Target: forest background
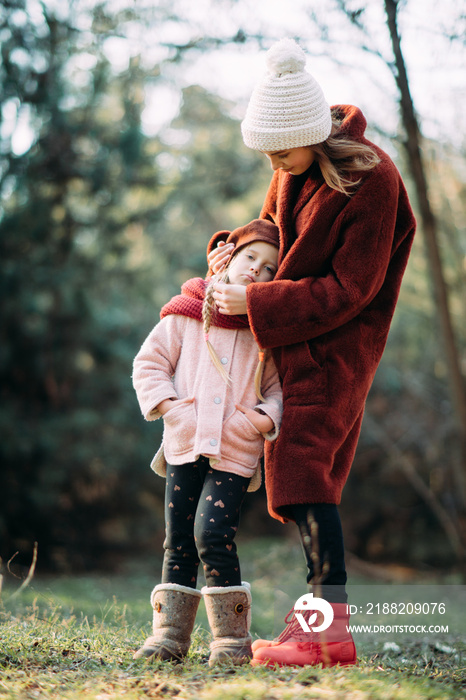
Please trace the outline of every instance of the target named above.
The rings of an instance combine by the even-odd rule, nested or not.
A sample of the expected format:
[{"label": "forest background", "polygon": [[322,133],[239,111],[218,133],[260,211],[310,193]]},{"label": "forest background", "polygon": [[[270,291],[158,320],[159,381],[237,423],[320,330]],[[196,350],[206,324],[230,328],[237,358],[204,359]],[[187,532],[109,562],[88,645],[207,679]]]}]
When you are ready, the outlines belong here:
[{"label": "forest background", "polygon": [[[37,571],[115,570],[128,558],[160,550],[163,537],[163,482],[148,467],[161,438],[161,425],[143,423],[131,383],[132,359],[158,318],[160,308],[189,277],[206,275],[206,243],[216,230],[233,228],[258,216],[271,174],[263,156],[243,146],[239,125],[253,85],[264,69],[264,50],[283,36],[294,36],[309,54],[308,68],[322,85],[329,103],[355,103],[363,109],[369,121],[369,136],[391,154],[404,178],[420,224],[387,347],[369,398],[361,439],[341,507],[348,557],[359,564],[404,566],[464,582],[466,535],[466,235],[466,170],[464,56],[466,13],[464,2],[405,0],[297,2],[234,0],[203,1],[88,0],[5,0],[0,9],[0,290],[1,298],[0,355],[1,389],[0,420],[0,557],[28,570],[37,543]],[[267,516],[264,488],[245,501],[243,534],[290,536],[290,530]]]}]

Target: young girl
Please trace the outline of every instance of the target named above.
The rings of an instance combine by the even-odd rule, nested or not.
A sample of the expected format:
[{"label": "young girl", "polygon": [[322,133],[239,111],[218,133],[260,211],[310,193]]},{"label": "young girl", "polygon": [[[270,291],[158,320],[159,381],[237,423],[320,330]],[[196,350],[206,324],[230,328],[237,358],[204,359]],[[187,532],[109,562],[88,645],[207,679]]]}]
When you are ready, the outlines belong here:
[{"label": "young girl", "polygon": [[[329,108],[319,85],[305,69],[306,55],[294,41],[285,38],[273,46],[267,54],[267,73],[253,92],[241,129],[246,146],[263,152],[275,171],[260,216],[280,227],[279,269],[274,282],[265,289],[216,284],[214,295],[221,314],[248,314],[251,330],[261,347],[270,348],[282,381],[284,406],[280,437],[265,449],[265,474],[269,509],[274,518],[297,523],[309,571],[307,581],[311,585],[323,578],[319,594],[331,604],[335,620],[325,634],[303,632],[295,617],[276,641],[255,640],[253,664],[355,664],[356,654],[351,634],[347,632],[346,577],[342,531],[337,507],[352,463],[360,431],[365,401],[384,348],[415,231],[415,221],[401,177],[388,155],[365,138],[366,119],[358,108],[346,104]],[[230,256],[223,235],[218,233],[209,243],[209,263],[215,272]]]},{"label": "young girl", "polygon": [[[209,665],[227,660],[239,663],[251,657],[250,616],[251,599],[248,584],[242,583],[235,541],[241,506],[247,490],[256,490],[260,484],[260,460],[265,439],[271,441],[277,437],[281,415],[281,391],[279,379],[272,358],[258,348],[248,326],[247,317],[223,316],[216,311],[212,295],[213,285],[218,279],[214,278],[209,282],[199,279],[190,280],[182,287],[182,294],[175,297],[162,309],[161,320],[145,341],[134,362],[133,382],[143,415],[148,421],[164,416],[163,443],[152,464],[153,469],[166,477],[166,534],[161,584],[152,590],[153,632],[134,658],[154,656],[166,660],[181,659],[187,654],[200,597],[203,593],[213,637]],[[222,232],[234,247],[234,254],[222,278],[225,284],[262,287],[275,277],[278,260],[278,228],[270,221],[256,220],[230,233]],[[196,590],[198,566],[201,560],[207,585],[200,592]]]}]

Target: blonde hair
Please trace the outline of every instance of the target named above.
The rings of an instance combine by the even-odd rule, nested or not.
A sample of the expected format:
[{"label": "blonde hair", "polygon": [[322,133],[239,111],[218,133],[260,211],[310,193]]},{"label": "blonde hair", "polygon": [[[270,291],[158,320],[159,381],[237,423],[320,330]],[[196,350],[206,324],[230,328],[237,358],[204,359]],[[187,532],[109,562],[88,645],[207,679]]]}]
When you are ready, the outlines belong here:
[{"label": "blonde hair", "polygon": [[312,146],[312,150],[320,167],[324,179],[329,187],[350,196],[354,188],[360,183],[361,179],[355,180],[347,176],[351,173],[360,173],[372,170],[380,162],[380,158],[370,146],[347,138],[342,133],[338,110],[332,110],[332,128],[329,136],[326,141]]},{"label": "blonde hair", "polygon": [[[214,285],[218,282],[222,282],[229,283],[228,272],[228,267],[236,256],[234,254],[227,264],[227,269],[220,275],[213,275],[206,289],[202,310],[202,314],[204,335],[210,357],[217,370],[227,384],[231,385],[231,378],[221,362],[217,354],[208,337],[212,321],[215,306],[215,302],[213,297]],[[256,394],[260,401],[265,401],[261,391],[261,387],[267,351],[259,347],[259,361],[255,371],[254,386]]]}]

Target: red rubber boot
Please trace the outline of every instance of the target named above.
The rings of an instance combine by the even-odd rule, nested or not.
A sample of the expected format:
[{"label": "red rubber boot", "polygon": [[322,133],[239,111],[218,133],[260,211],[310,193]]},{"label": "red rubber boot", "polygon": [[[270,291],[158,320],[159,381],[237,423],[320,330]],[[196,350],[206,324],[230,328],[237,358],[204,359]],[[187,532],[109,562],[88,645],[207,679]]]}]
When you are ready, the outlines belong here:
[{"label": "red rubber boot", "polygon": [[[333,623],[325,630],[320,632],[304,631],[295,615],[295,609],[291,610],[286,617],[287,626],[277,639],[271,642],[264,640],[256,640],[252,646],[253,654],[252,665],[265,665],[272,666],[276,664],[282,666],[291,665],[295,666],[316,665],[322,664],[323,668],[339,664],[343,666],[357,664],[356,649],[351,633],[347,627],[349,623],[349,614],[345,603],[330,603],[334,613]],[[313,626],[321,625],[323,618],[319,611]],[[305,620],[309,621],[310,616],[307,612]]]}]

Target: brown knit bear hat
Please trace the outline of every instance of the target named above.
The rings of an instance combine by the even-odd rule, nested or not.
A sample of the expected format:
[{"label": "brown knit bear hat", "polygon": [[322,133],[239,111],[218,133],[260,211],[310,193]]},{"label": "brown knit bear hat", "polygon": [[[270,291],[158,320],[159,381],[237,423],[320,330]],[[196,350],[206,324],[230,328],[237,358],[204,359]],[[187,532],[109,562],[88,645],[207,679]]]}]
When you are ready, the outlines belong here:
[{"label": "brown knit bear hat", "polygon": [[255,241],[263,241],[279,248],[279,228],[269,220],[261,219],[255,219],[249,223],[232,231],[227,238],[226,243],[233,243],[235,247],[234,253],[238,252],[242,247]]}]

